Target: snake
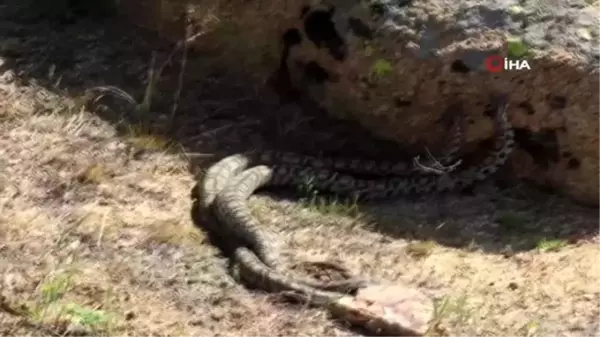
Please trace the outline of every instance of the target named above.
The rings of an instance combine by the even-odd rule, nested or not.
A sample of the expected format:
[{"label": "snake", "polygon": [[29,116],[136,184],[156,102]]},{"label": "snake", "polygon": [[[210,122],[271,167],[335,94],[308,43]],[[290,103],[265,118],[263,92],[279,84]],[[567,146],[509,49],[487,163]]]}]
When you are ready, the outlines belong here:
[{"label": "snake", "polygon": [[299,167],[306,167],[350,173],[354,175],[363,174],[376,177],[387,176],[410,176],[428,174],[435,174],[439,175],[453,171],[458,166],[454,159],[465,142],[465,117],[462,111],[458,111],[451,117],[450,138],[442,152],[442,157],[435,161],[431,155],[428,162],[420,164],[420,156],[413,158],[412,162],[406,159],[396,160],[376,160],[354,157],[328,157],[294,153],[294,152],[271,150],[251,150],[240,154],[249,159],[245,166],[259,165]]},{"label": "snake", "polygon": [[[259,230],[247,204],[247,199],[258,189],[270,186],[304,184],[308,178],[316,187],[337,193],[349,195],[364,201],[370,201],[396,197],[402,195],[426,193],[434,191],[445,192],[466,187],[478,181],[484,180],[498,170],[507,160],[514,147],[514,133],[507,119],[507,104],[498,105],[495,124],[496,138],[493,150],[479,164],[451,172],[447,171],[440,174],[425,174],[421,172],[409,177],[395,176],[373,179],[360,179],[351,175],[320,167],[284,164],[278,165],[260,165],[247,168],[252,162],[252,158],[243,154],[228,156],[209,168],[203,180],[195,186],[192,193],[194,197],[197,211],[204,214],[203,221],[211,221],[215,224],[209,229],[222,235],[235,237],[243,243],[234,249],[233,259],[237,266],[240,279],[246,283],[269,292],[276,292],[302,299],[309,304],[328,307],[331,312],[337,312],[351,320],[364,320],[363,313],[357,312],[350,313],[347,305],[343,305],[340,301],[345,296],[343,288],[347,290],[349,285],[360,287],[367,286],[363,281],[352,280],[329,287],[326,283],[298,278],[276,269],[277,257],[270,241]],[[379,323],[386,324],[394,331],[402,331],[403,327],[384,320]]]},{"label": "snake", "polygon": [[372,179],[359,179],[352,175],[326,169],[316,169],[312,167],[294,166],[286,164],[273,166],[259,165],[243,171],[252,160],[243,154],[235,154],[224,159],[209,169],[204,184],[211,186],[225,186],[214,198],[214,210],[221,224],[220,231],[243,242],[254,251],[266,265],[276,268],[278,259],[276,240],[271,239],[269,234],[260,229],[260,223],[253,217],[246,201],[256,190],[266,187],[295,185],[300,186],[309,183],[318,189],[345,196],[353,201],[376,201],[414,194],[424,194],[434,192],[446,192],[467,187],[478,181],[482,181],[498,170],[507,160],[514,147],[514,133],[507,119],[506,105],[500,105],[496,117],[496,140],[494,148],[481,163],[451,173],[441,174],[421,174],[410,177],[392,177]]},{"label": "snake", "polygon": [[[247,177],[245,173],[239,176],[246,167],[257,162],[255,156],[246,154],[231,155],[209,168],[201,185],[204,191],[219,190],[224,193],[216,193],[215,210],[225,226],[218,228],[221,233],[225,232],[229,238],[235,238],[252,247],[266,265],[272,268],[278,268],[279,256],[276,244],[277,240],[270,240],[267,233],[259,229],[259,224],[246,209],[246,201],[254,191],[258,183],[263,186],[267,181],[258,182],[255,178],[272,180],[273,176],[261,170],[251,177]],[[356,159],[333,159],[326,161],[320,158],[308,156],[301,156],[284,152],[267,151],[259,155],[258,163],[272,162],[279,157],[283,163],[272,167],[279,168],[280,177],[285,177],[287,173],[281,170],[288,167],[305,167],[318,170],[324,167],[338,168],[342,166],[352,171],[360,161]],[[320,289],[329,289],[339,291],[353,291],[368,284],[366,280],[358,278],[352,278],[345,268],[338,268],[349,280],[325,282],[303,279],[301,283]],[[453,122],[453,136],[445,155],[438,165],[443,165],[450,162],[455,154],[460,149],[464,128],[461,118],[456,118]],[[396,173],[406,173],[406,165],[388,162],[384,162],[379,166],[374,166],[374,161],[363,161],[367,166],[361,170],[356,169],[361,173],[381,173],[385,171]],[[234,189],[228,189],[224,192],[219,186],[238,186]],[[203,209],[208,210],[210,201],[204,201]],[[384,167],[376,171],[374,167]],[[439,166],[444,170],[448,166]],[[334,263],[330,267],[339,267]],[[251,185],[244,183],[249,181]]]}]

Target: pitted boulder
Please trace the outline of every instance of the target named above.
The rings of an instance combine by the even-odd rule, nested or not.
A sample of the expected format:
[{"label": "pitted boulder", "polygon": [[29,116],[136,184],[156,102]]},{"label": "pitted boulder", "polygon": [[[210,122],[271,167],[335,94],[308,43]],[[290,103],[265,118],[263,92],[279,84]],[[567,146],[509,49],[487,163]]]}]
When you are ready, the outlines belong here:
[{"label": "pitted boulder", "polygon": [[[391,1],[387,0],[359,1],[351,0],[305,1],[280,0],[225,1],[208,1],[189,5],[188,11],[208,32],[194,42],[196,48],[218,52],[228,66],[241,68],[262,80],[271,79],[280,93],[292,92],[291,98],[316,102],[332,115],[358,121],[375,134],[396,140],[407,148],[435,147],[446,133],[440,119],[452,107],[460,107],[468,117],[467,148],[474,149],[493,134],[489,102],[490,95],[507,94],[510,101],[510,121],[515,128],[519,149],[511,161],[512,171],[519,177],[553,188],[580,201],[597,206],[599,201],[599,139],[598,118],[599,109],[598,50],[595,41],[598,37],[597,2],[545,0],[526,2],[514,0],[473,0],[449,2],[438,0]],[[519,59],[528,61],[531,70],[490,72],[485,68],[486,58],[492,55],[515,57],[515,51]],[[207,21],[207,13],[219,20]]]}]

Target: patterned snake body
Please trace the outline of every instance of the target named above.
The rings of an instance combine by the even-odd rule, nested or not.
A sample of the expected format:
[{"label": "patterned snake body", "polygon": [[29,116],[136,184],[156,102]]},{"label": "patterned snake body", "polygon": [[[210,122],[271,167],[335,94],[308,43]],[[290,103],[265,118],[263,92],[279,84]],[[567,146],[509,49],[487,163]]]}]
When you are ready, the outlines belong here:
[{"label": "patterned snake body", "polygon": [[[266,165],[273,167],[281,168],[281,174],[286,175],[283,171],[286,167],[306,168],[310,168],[316,171],[321,170],[329,171],[344,172],[354,174],[365,174],[376,177],[403,176],[409,176],[424,175],[422,168],[415,167],[415,162],[404,160],[391,161],[385,160],[372,160],[360,158],[336,157],[319,157],[315,156],[281,151],[267,150],[251,151],[242,154],[248,161],[247,165]],[[461,112],[453,119],[450,131],[450,138],[445,149],[443,151],[443,155],[438,164],[443,166],[450,165],[464,143],[465,125],[465,119]],[[453,170],[454,166],[440,168],[436,174],[447,173]],[[429,162],[424,166],[429,166]]]},{"label": "patterned snake body", "polygon": [[[480,164],[456,172],[438,175],[434,174],[425,174],[408,177],[390,177],[367,180],[325,169],[286,165],[270,166],[260,165],[239,173],[237,177],[228,181],[223,179],[222,186],[226,185],[214,200],[215,212],[222,225],[221,230],[243,242],[254,251],[267,266],[276,267],[279,254],[273,240],[265,234],[257,220],[253,216],[247,204],[247,199],[259,188],[269,186],[300,186],[309,184],[315,188],[331,192],[359,201],[372,201],[413,194],[423,194],[433,192],[443,192],[467,187],[475,182],[484,180],[499,169],[507,160],[514,147],[514,134],[506,117],[506,106],[501,106],[498,111],[497,120],[497,136],[495,147]],[[231,168],[237,173],[243,170],[250,161],[245,155],[234,155],[226,158],[216,165]],[[231,174],[221,170],[226,174]]]},{"label": "patterned snake body", "polygon": [[[497,134],[495,148],[480,164],[450,173],[436,174],[424,174],[420,172],[407,176],[400,176],[406,166],[397,163],[383,168],[381,172],[396,172],[397,176],[372,179],[360,179],[348,174],[344,174],[328,169],[342,163],[332,160],[327,162],[313,157],[288,158],[283,165],[260,165],[244,171],[250,165],[256,163],[256,157],[240,154],[227,157],[209,168],[198,190],[201,212],[217,216],[218,224],[210,229],[224,236],[235,238],[244,244],[235,250],[234,259],[239,265],[241,279],[269,291],[290,291],[308,296],[314,303],[331,302],[340,297],[343,286],[352,285],[356,288],[365,285],[360,281],[352,280],[345,284],[334,284],[333,288],[324,283],[311,280],[302,280],[288,276],[276,270],[278,259],[278,253],[273,241],[265,234],[251,213],[247,203],[249,196],[261,187],[284,185],[303,185],[308,183],[317,188],[353,198],[366,201],[397,197],[402,195],[427,193],[435,191],[442,192],[466,187],[478,181],[482,181],[498,170],[507,160],[514,147],[514,133],[507,120],[506,105],[500,105],[495,124]],[[258,162],[267,162],[280,155],[273,152],[260,157]],[[366,166],[366,171],[373,172],[371,166]],[[339,292],[324,291],[322,289],[334,289]]]}]

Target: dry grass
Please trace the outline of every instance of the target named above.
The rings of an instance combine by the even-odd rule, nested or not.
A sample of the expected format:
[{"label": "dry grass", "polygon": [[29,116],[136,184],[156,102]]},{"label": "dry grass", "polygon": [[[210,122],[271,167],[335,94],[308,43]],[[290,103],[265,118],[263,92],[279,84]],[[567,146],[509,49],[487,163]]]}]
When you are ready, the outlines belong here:
[{"label": "dry grass", "polygon": [[[4,106],[0,143],[2,163],[2,186],[0,196],[2,294],[5,298],[5,310],[0,310],[0,332],[7,335],[62,334],[67,330],[101,335],[300,334],[344,335],[349,333],[328,320],[323,312],[283,306],[265,296],[253,294],[235,284],[227,274],[225,262],[193,226],[189,216],[190,202],[188,194],[192,182],[184,157],[163,151],[163,142],[136,133],[119,137],[111,126],[87,112],[14,114],[7,108],[19,104],[41,88],[9,89],[4,86],[1,93]],[[277,202],[259,196],[252,203],[264,224],[278,231],[289,243],[288,254],[307,258],[317,256],[344,260],[353,269],[382,280],[402,280],[421,287],[438,299],[439,320],[433,333],[492,335],[513,334],[533,336],[549,333],[591,334],[597,326],[598,306],[598,247],[595,241],[569,244],[563,240],[541,240],[537,249],[506,256],[489,253],[476,247],[448,248],[429,240],[407,240],[373,230],[357,205],[326,207],[308,199],[305,203]],[[511,229],[525,226],[531,215],[503,213],[496,224]],[[401,227],[421,204],[402,207],[387,217]],[[488,201],[474,197],[463,201],[460,206]],[[460,213],[450,220],[459,224],[469,216]],[[132,159],[131,154],[140,148],[145,152]]]},{"label": "dry grass", "polygon": [[[191,222],[189,193],[194,180],[189,171],[189,156],[178,150],[186,147],[134,123],[119,131],[120,126],[80,108],[68,96],[56,94],[36,85],[19,83],[9,71],[0,77],[0,271],[0,333],[7,335],[61,335],[72,333],[100,335],[351,335],[355,333],[328,319],[323,311],[281,304],[274,296],[254,293],[235,283],[227,272],[227,262]],[[585,336],[597,332],[600,272],[597,231],[591,238],[575,234],[597,226],[598,211],[581,208],[551,196],[543,196],[520,189],[507,191],[370,206],[320,201],[309,184],[299,191],[299,201],[278,200],[262,195],[250,199],[258,219],[287,242],[286,257],[338,259],[360,274],[385,282],[404,281],[435,297],[437,314],[431,330],[431,335],[556,335]],[[217,131],[205,131],[204,135],[217,139]]]},{"label": "dry grass", "polygon": [[[0,192],[0,240],[3,306],[0,310],[0,334],[11,335],[61,334],[67,331],[103,335],[210,335],[218,333],[235,334],[269,334],[275,331],[293,335],[314,324],[313,333],[338,335],[337,330],[319,311],[308,311],[299,319],[295,310],[280,308],[263,296],[254,296],[232,282],[226,272],[225,262],[191,223],[189,191],[192,181],[184,158],[147,144],[163,144],[158,140],[136,134],[118,137],[111,126],[86,112],[29,114],[15,115],[7,108],[27,99],[27,95],[41,89],[35,88],[25,93],[3,87],[1,92],[5,119],[0,126],[0,150],[2,181]],[[135,158],[130,157],[141,145],[145,152]]]}]

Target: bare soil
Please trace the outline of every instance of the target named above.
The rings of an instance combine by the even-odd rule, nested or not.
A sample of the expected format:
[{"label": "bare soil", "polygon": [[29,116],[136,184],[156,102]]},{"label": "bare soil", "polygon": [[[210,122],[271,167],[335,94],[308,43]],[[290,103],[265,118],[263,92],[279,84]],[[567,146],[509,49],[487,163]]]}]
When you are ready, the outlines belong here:
[{"label": "bare soil", "polygon": [[[369,138],[352,123],[328,119],[319,112],[282,106],[263,86],[219,66],[214,54],[189,53],[182,73],[182,53],[148,33],[116,22],[79,21],[67,24],[51,21],[18,19],[6,4],[0,11],[0,207],[0,333],[7,335],[239,335],[356,335],[355,331],[329,319],[324,311],[283,303],[277,296],[258,293],[236,283],[228,273],[227,260],[192,223],[190,189],[194,183],[193,173],[220,154],[253,147],[285,148],[305,152],[390,156],[397,145]],[[261,193],[250,200],[257,217],[286,242],[285,253],[293,257],[338,259],[357,273],[381,281],[410,283],[436,299],[438,315],[432,324],[431,335],[547,335],[587,336],[598,334],[599,280],[598,212],[521,184],[505,184],[500,179],[465,193],[397,201],[376,205],[325,205],[303,193]],[[166,64],[151,96],[153,105],[146,111],[134,113],[107,103],[106,108],[83,109],[77,99],[85,88],[109,84],[125,90],[141,103],[148,86],[148,70]]]}]

